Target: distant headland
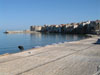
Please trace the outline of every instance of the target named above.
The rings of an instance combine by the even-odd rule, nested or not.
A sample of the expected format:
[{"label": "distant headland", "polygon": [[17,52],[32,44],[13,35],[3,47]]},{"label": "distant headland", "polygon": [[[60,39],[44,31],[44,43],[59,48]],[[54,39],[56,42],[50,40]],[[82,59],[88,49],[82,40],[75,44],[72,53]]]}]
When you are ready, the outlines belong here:
[{"label": "distant headland", "polygon": [[95,20],[97,21],[88,21],[77,23],[64,24],[56,25],[49,25],[45,24],[44,26],[39,25],[41,26],[34,25],[30,26],[30,30],[18,31],[7,31],[4,33],[30,33],[39,32],[54,33],[60,33],[75,34],[100,34],[100,20]]}]

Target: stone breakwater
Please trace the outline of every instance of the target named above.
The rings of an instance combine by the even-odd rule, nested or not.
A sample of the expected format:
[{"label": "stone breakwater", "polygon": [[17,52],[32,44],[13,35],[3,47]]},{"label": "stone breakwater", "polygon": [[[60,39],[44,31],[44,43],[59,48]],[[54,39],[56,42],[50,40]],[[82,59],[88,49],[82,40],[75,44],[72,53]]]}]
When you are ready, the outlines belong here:
[{"label": "stone breakwater", "polygon": [[24,30],[22,31],[5,31],[4,33],[8,34],[19,33],[38,33],[36,31]]},{"label": "stone breakwater", "polygon": [[3,56],[0,57],[0,75],[92,75],[96,73],[97,71],[97,66],[100,65],[100,44],[93,44],[97,41],[98,37],[92,37],[94,38],[90,38],[78,41],[70,42],[61,43],[61,44],[50,45],[43,47],[34,49],[30,49],[30,50],[18,53],[12,54],[7,55]]}]

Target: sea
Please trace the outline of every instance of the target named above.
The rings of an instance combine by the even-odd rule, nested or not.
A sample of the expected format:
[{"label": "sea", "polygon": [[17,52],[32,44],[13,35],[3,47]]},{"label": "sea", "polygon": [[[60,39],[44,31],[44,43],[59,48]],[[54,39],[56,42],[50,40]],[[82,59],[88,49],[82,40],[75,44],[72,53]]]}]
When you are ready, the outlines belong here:
[{"label": "sea", "polygon": [[29,49],[41,47],[49,45],[61,43],[75,41],[81,40],[86,38],[86,36],[84,35],[78,35],[68,34],[54,33],[39,33],[41,32],[37,33],[22,33],[10,34],[6,34],[2,32],[0,32],[0,56],[2,54],[11,53],[15,53],[20,52],[20,48],[19,50],[18,46],[23,46],[24,48],[24,50],[29,50]]}]

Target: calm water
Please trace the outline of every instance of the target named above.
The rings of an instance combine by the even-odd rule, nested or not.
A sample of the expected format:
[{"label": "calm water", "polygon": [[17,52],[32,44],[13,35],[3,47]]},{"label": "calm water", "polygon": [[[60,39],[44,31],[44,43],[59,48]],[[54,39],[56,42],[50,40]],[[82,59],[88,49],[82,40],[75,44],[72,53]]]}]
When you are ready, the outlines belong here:
[{"label": "calm water", "polygon": [[64,34],[47,34],[41,33],[27,34],[5,34],[1,32],[0,33],[0,54],[9,53],[15,53],[20,51],[18,48],[19,44],[20,45],[24,46],[25,50],[30,49],[36,47],[43,46],[55,43],[63,42],[68,41],[66,42],[79,40],[82,39],[86,38],[85,37],[84,35],[70,35],[66,34],[68,35]]}]

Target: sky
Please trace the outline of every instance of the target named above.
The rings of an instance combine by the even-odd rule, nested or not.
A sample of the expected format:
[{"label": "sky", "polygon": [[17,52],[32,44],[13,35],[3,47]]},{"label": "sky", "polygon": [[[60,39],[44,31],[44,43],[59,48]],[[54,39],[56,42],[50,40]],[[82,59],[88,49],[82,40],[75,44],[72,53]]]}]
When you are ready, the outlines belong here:
[{"label": "sky", "polygon": [[0,0],[0,30],[21,30],[30,29],[28,28],[32,25],[36,25],[53,24],[64,24],[74,22],[78,22],[90,20],[95,20],[99,19],[100,21],[100,0]]}]

